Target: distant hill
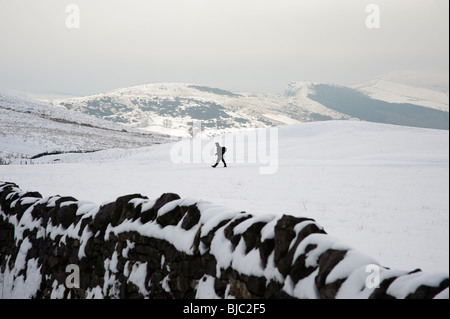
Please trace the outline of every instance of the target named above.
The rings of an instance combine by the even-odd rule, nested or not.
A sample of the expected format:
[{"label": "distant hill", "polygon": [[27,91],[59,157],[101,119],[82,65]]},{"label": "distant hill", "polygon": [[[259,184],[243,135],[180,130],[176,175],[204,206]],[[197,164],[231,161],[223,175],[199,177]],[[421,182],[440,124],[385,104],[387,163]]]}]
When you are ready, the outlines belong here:
[{"label": "distant hill", "polygon": [[325,106],[338,112],[366,121],[398,125],[440,129],[449,130],[449,121],[448,112],[409,103],[392,103],[371,98],[357,90],[345,87],[341,87],[321,84],[313,85],[314,93],[308,95],[308,97]]},{"label": "distant hill", "polygon": [[127,127],[123,125],[56,106],[32,100],[5,92],[0,92],[0,160],[2,164],[13,162],[21,159],[30,158],[43,153],[92,151],[115,148],[132,148],[151,145],[165,141],[169,137]]},{"label": "distant hill", "polygon": [[381,100],[392,103],[405,103],[418,105],[449,112],[449,75],[423,73],[408,71],[402,72],[392,72],[378,76],[376,79],[355,85],[352,88],[356,89],[374,99]]},{"label": "distant hill", "polygon": [[305,122],[336,120],[359,120],[406,126],[449,130],[448,76],[430,75],[411,72],[398,72],[382,75],[374,80],[350,87],[322,83],[304,82],[290,82],[283,94],[270,94],[238,93],[202,85],[183,83],[158,83],[135,86],[89,96],[41,102],[21,97],[10,93],[0,92],[0,163],[8,163],[21,158],[33,157],[43,153],[92,151],[116,148],[134,148],[172,140],[176,137],[190,137],[194,135],[193,124],[201,122],[202,136],[212,136],[244,130]]},{"label": "distant hill", "polygon": [[[185,83],[156,83],[119,89],[105,93],[83,97],[52,101],[53,104],[131,126],[173,135],[188,137],[193,122],[201,121],[204,135],[212,135],[241,130],[293,123],[313,121],[323,119],[349,119],[349,117],[340,113],[326,108],[305,97],[297,97],[293,98],[282,95],[272,95],[245,93],[236,93],[221,89]],[[296,101],[300,99],[304,99],[300,104]]]},{"label": "distant hill", "polygon": [[204,135],[211,136],[241,130],[287,124],[328,120],[361,120],[400,125],[440,129],[448,129],[448,77],[425,75],[421,79],[420,74],[411,72],[385,74],[374,80],[350,87],[308,82],[290,82],[283,94],[260,94],[231,92],[223,89],[186,83],[156,83],[123,88],[104,93],[83,97],[55,100],[51,101],[52,104],[129,126],[176,136],[192,137],[192,123],[201,121]]}]

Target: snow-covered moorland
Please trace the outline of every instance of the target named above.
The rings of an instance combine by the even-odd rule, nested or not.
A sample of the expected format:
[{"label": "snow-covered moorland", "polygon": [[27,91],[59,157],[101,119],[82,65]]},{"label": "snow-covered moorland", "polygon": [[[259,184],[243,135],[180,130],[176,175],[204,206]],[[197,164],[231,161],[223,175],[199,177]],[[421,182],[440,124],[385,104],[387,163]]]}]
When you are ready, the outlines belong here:
[{"label": "snow-covered moorland", "polygon": [[32,100],[6,92],[0,91],[0,164],[24,161],[43,153],[64,152],[80,152],[118,148],[126,149],[146,146],[166,142],[169,137],[154,133],[146,132],[77,112],[72,111],[59,107]]},{"label": "snow-covered moorland", "polygon": [[[0,181],[16,182],[24,190],[37,190],[44,196],[57,195],[70,196],[100,204],[130,193],[140,193],[151,198],[158,198],[163,192],[174,192],[181,196],[204,200],[233,209],[243,210],[253,214],[287,214],[313,218],[333,236],[374,258],[382,265],[399,269],[420,268],[425,271],[449,272],[449,131],[444,131],[351,121],[331,121],[282,126],[277,128],[277,170],[272,174],[260,174],[260,168],[267,164],[258,160],[258,149],[250,145],[249,138],[236,138],[245,133],[236,133],[234,139],[223,137],[200,142],[204,154],[202,162],[176,163],[173,158],[174,143],[131,150],[113,150],[95,153],[56,155],[39,159],[42,163],[53,162],[56,158],[58,164],[14,165],[0,165]],[[219,165],[215,170],[210,166],[214,161],[214,141],[227,142],[227,169]],[[256,162],[247,159],[256,158]]]}]

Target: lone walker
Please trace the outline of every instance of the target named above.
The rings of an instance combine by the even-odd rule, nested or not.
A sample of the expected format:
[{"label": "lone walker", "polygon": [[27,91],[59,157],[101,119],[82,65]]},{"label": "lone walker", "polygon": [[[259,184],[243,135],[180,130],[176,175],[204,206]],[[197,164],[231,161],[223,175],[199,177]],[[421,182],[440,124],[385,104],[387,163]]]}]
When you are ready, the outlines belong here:
[{"label": "lone walker", "polygon": [[215,164],[211,166],[214,168],[218,165],[220,161],[222,161],[224,165],[224,167],[227,167],[226,163],[224,159],[224,154],[226,151],[226,147],[221,147],[219,143],[217,142],[215,143],[216,147],[216,150],[217,160]]}]

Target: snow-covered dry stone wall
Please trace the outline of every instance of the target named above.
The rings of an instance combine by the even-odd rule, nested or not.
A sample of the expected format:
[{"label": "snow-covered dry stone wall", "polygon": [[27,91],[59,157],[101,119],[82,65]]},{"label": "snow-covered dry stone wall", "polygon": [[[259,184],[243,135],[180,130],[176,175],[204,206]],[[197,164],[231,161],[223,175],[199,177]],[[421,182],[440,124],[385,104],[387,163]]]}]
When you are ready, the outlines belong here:
[{"label": "snow-covered dry stone wall", "polygon": [[411,271],[393,270],[380,266],[374,260],[331,237],[312,219],[277,214],[260,216],[216,206],[208,202],[180,198],[177,194],[166,193],[155,200],[136,194],[121,197],[113,202],[99,206],[70,197],[53,196],[43,198],[38,192],[23,192],[15,183],[0,183],[0,280],[1,298],[249,298],[449,298],[449,274],[426,274],[419,270]]}]

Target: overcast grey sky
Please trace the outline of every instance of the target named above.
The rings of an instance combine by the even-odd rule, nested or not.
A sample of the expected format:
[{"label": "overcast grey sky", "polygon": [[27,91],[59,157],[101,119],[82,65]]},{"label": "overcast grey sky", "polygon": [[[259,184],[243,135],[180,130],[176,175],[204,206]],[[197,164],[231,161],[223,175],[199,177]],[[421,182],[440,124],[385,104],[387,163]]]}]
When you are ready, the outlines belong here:
[{"label": "overcast grey sky", "polygon": [[[316,81],[341,84],[353,84],[373,78],[379,74],[398,70],[417,70],[448,74],[449,62],[449,0],[170,0],[0,0],[0,89],[6,89],[41,93],[60,92],[83,95],[101,92],[121,87],[156,82],[187,82],[218,87],[235,91],[282,93],[289,81]],[[380,28],[367,29],[366,20],[371,13],[365,12],[368,4],[377,4],[380,10]],[[65,12],[68,4],[75,4],[79,6],[80,28],[68,28],[65,21],[73,12]]]}]

